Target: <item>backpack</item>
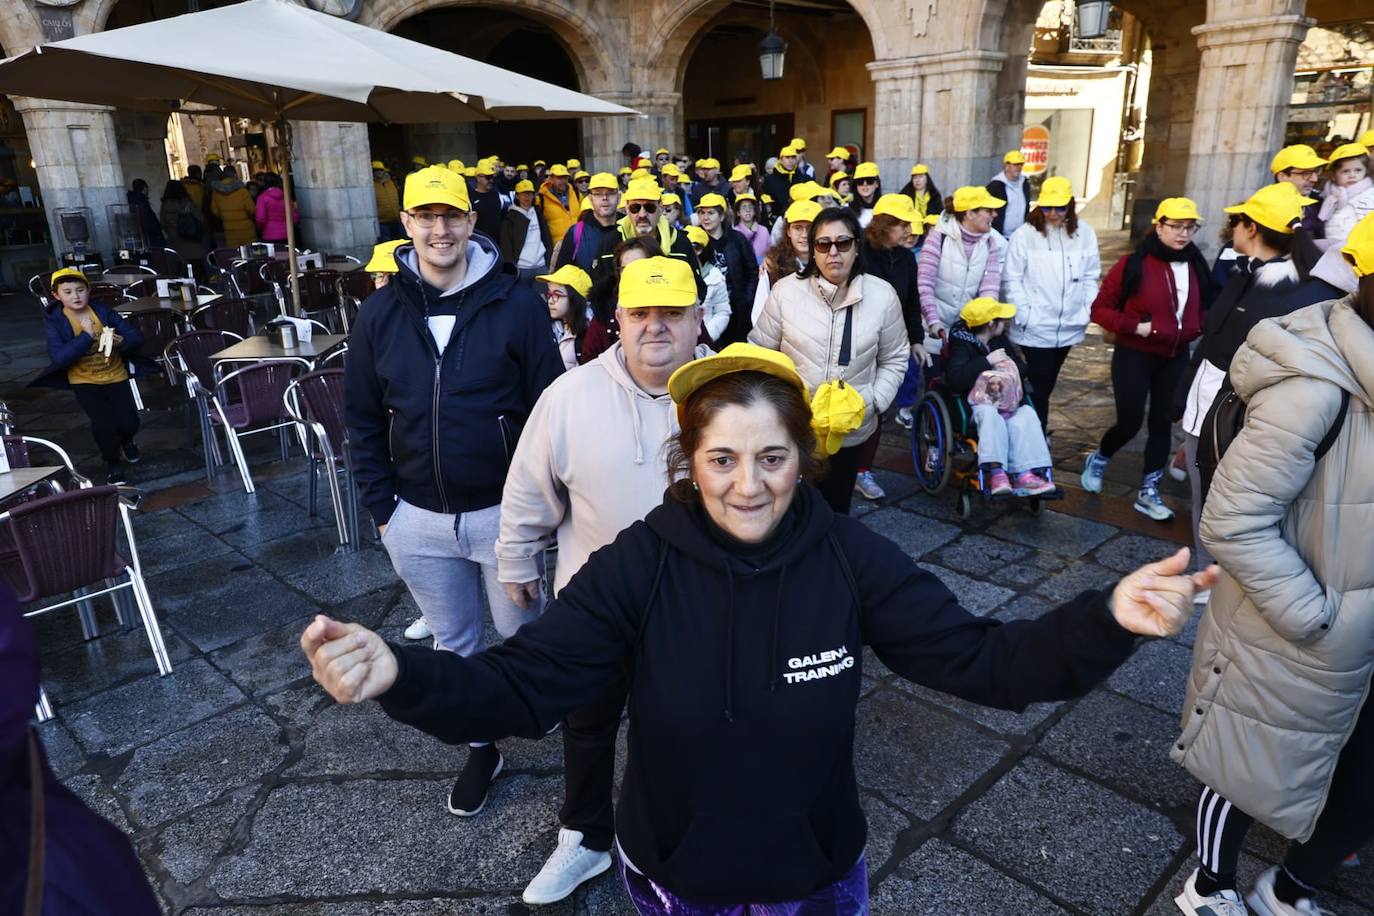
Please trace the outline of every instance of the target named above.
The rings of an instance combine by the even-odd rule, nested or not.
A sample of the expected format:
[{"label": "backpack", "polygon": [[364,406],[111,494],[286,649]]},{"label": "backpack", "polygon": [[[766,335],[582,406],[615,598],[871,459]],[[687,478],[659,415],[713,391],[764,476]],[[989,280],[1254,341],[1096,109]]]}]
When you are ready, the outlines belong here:
[{"label": "backpack", "polygon": [[194,212],[194,205],[188,204],[183,206],[176,220],[176,226],[177,234],[182,238],[191,242],[198,242],[202,240],[204,230],[202,224]]},{"label": "backpack", "polygon": [[[1247,406],[1232,387],[1228,377],[1223,383],[1208,411],[1199,432],[1196,461],[1201,483],[1201,498],[1204,504],[1221,458],[1244,426]],[[1333,445],[1343,425],[1348,411],[1350,394],[1342,388],[1340,406],[1335,421],[1315,450],[1315,461],[1320,461]]]}]

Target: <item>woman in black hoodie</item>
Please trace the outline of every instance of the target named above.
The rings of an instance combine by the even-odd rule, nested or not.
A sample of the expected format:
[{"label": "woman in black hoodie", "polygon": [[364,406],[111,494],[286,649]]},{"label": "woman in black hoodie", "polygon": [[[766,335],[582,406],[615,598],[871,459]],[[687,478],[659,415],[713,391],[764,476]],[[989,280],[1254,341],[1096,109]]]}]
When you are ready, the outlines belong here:
[{"label": "woman in black hoodie", "polygon": [[318,616],[300,638],[316,679],[341,703],[378,698],[389,715],[454,744],[515,734],[539,738],[568,710],[595,697],[610,680],[629,672],[630,724],[626,771],[615,823],[623,876],[638,912],[695,914],[713,906],[807,901],[839,914],[861,912],[867,901],[864,822],[851,758],[864,644],[894,671],[913,681],[979,703],[1011,709],[1084,694],[1130,656],[1136,635],[1177,634],[1187,620],[1195,588],[1210,585],[1216,570],[1184,578],[1187,550],[1129,575],[1110,593],[1084,594],[1036,619],[1005,622],[969,614],[938,579],[913,564],[897,546],[848,517],[836,515],[808,480],[819,470],[805,387],[788,357],[747,343],[680,368],[668,382],[682,430],[668,457],[671,484],[664,503],[593,556],[535,622],[501,645],[470,657],[390,646],[366,628]]}]

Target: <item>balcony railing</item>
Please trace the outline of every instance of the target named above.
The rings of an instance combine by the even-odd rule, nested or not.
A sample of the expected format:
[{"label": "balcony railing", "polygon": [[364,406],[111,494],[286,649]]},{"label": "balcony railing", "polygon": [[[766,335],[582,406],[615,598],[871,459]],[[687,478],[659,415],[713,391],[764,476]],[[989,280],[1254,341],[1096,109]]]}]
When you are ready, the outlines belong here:
[{"label": "balcony railing", "polygon": [[1068,51],[1072,52],[1102,54],[1117,54],[1121,52],[1122,46],[1122,32],[1118,30],[1112,30],[1097,38],[1088,39],[1079,37],[1075,34],[1070,35]]}]

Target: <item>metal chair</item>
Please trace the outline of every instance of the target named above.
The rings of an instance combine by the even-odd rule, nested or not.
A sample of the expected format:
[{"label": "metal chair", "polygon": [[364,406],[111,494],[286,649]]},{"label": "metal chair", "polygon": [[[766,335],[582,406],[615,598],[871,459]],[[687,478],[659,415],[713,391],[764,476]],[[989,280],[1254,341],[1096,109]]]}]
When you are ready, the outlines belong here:
[{"label": "metal chair", "polygon": [[171,310],[142,311],[124,315],[125,320],[138,329],[145,339],[142,350],[162,366],[168,384],[175,384],[175,370],[165,352],[170,342],[185,330],[184,320],[180,314]]},{"label": "metal chair", "polygon": [[223,330],[202,330],[180,334],[166,346],[164,353],[169,365],[181,376],[185,384],[188,397],[188,410],[199,425],[204,453],[207,481],[213,481],[215,468],[222,464],[222,456],[211,425],[212,405],[216,381],[213,362],[210,356],[242,340],[241,336]]},{"label": "metal chair", "polygon": [[[317,316],[332,317],[346,329],[346,323],[342,320],[338,287],[339,272],[329,269],[307,270],[299,276],[302,316],[313,319]],[[336,328],[335,324],[325,321],[332,328]]]},{"label": "metal chair", "polygon": [[312,368],[306,359],[293,358],[260,361],[229,372],[217,379],[210,405],[214,412],[210,416],[212,426],[221,426],[247,492],[254,493],[255,487],[240,443],[241,437],[278,429],[284,458],[289,448],[286,430],[294,423],[285,408],[285,392],[291,382]]},{"label": "metal chair", "polygon": [[115,265],[105,270],[103,274],[108,274],[115,273],[120,274],[141,273],[150,275],[156,277],[158,272],[154,269],[145,265],[130,262]]},{"label": "metal chair", "polygon": [[157,291],[157,277],[150,277],[150,278],[137,281],[125,288],[125,295],[130,298],[137,298],[156,295]]},{"label": "metal chair", "polygon": [[27,285],[29,293],[38,299],[45,309],[50,301],[50,290],[48,286],[49,273],[38,273],[29,278]]},{"label": "metal chair", "polygon": [[228,331],[243,338],[251,336],[256,332],[251,303],[238,299],[225,297],[195,308],[190,314],[188,319],[192,327],[199,330],[219,330]]},{"label": "metal chair", "polygon": [[317,364],[318,368],[335,368],[342,369],[345,367],[346,357],[349,347],[347,342],[343,342],[337,347],[333,349],[321,360]]},{"label": "metal chair", "polygon": [[[172,672],[172,665],[142,573],[131,518],[132,503],[121,496],[120,487],[104,486],[71,490],[23,503],[0,515],[0,527],[7,529],[15,548],[18,564],[1,566],[0,573],[15,592],[20,603],[28,605],[85,590],[85,594],[25,611],[25,616],[32,617],[127,588],[131,590],[161,676]],[[119,554],[117,540],[121,522],[128,547],[128,562]],[[43,695],[36,711],[40,720],[51,717],[51,706]]]},{"label": "metal chair", "polygon": [[249,300],[264,309],[264,315],[274,302],[279,305],[280,301],[275,287],[262,276],[263,265],[272,263],[272,259],[238,259],[228,268],[229,288],[237,298]]},{"label": "metal chair", "polygon": [[345,254],[325,254],[325,261],[326,267],[331,263],[362,264],[362,261],[357,257]]},{"label": "metal chair", "polygon": [[97,281],[90,284],[89,289],[89,301],[93,304],[98,304],[113,307],[126,300],[123,289],[115,284]]},{"label": "metal chair", "polygon": [[[311,372],[293,381],[286,389],[284,400],[288,415],[300,426],[309,462],[309,514],[312,518],[316,513],[317,471],[322,464],[326,472],[340,545],[346,548],[357,544],[359,528],[357,498],[347,441],[344,411],[344,373],[342,368],[326,368]],[[347,504],[338,480],[341,474],[347,494]]]},{"label": "metal chair", "polygon": [[208,270],[213,273],[227,273],[234,262],[241,259],[241,254],[238,248],[223,247],[214,249],[207,253],[205,260]]}]

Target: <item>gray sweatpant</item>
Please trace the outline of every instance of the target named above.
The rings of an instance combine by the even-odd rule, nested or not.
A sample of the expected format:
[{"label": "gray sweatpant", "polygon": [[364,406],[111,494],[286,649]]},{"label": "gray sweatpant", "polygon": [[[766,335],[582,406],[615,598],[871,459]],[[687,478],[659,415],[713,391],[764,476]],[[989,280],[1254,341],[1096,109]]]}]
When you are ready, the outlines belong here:
[{"label": "gray sweatpant", "polygon": [[437,647],[468,657],[483,648],[483,589],[496,629],[504,639],[513,635],[522,625],[537,618],[542,608],[536,605],[523,610],[510,601],[497,577],[497,561],[493,550],[500,528],[500,505],[458,515],[433,512],[399,500],[381,539],[399,576],[403,580],[432,630]]}]

